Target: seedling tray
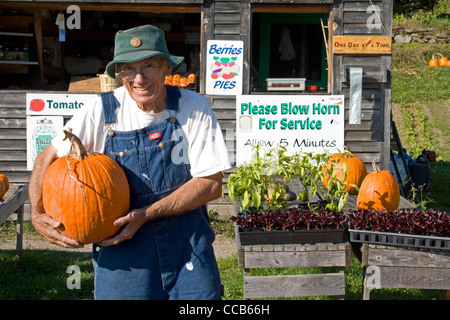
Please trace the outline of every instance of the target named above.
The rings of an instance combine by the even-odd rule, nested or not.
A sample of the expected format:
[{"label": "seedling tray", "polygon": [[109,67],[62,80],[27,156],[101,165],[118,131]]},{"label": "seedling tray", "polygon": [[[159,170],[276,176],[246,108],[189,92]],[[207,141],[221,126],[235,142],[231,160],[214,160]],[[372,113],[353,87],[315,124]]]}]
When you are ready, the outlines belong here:
[{"label": "seedling tray", "polygon": [[266,231],[257,229],[253,229],[249,231],[239,228],[239,234],[241,245],[286,244],[302,244],[325,243],[338,243],[345,242],[345,232],[344,228],[336,229],[312,230],[276,230]]},{"label": "seedling tray", "polygon": [[395,233],[364,230],[357,230],[349,228],[348,230],[350,235],[350,242],[365,243],[385,245],[391,246],[410,247],[434,250],[450,250],[450,237],[442,237],[428,236],[405,234]]}]

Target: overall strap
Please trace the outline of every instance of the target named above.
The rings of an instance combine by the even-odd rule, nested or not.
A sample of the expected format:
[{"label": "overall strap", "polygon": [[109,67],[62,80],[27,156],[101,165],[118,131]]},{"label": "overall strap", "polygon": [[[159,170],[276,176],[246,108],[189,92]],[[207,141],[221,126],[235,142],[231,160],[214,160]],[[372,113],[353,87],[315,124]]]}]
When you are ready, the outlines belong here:
[{"label": "overall strap", "polygon": [[113,91],[108,91],[110,92],[105,92],[100,94],[101,96],[103,111],[104,120],[105,124],[114,123],[116,122],[116,116],[115,111],[120,105],[119,101],[118,101],[114,95]]},{"label": "overall strap", "polygon": [[168,109],[174,111],[178,111],[179,107],[179,98],[181,97],[181,93],[178,87],[172,86],[166,86],[167,98],[167,103]]}]

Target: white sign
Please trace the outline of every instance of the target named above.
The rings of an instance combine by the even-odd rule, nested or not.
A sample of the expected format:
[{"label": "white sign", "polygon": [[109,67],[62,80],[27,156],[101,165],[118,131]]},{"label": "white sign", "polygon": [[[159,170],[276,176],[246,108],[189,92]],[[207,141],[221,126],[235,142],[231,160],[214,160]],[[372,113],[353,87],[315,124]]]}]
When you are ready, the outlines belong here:
[{"label": "white sign", "polygon": [[74,115],[78,110],[82,109],[85,104],[92,99],[98,96],[97,94],[83,94],[49,93],[27,93],[26,98],[26,114],[35,116],[46,115]]},{"label": "white sign", "polygon": [[329,152],[336,152],[344,149],[344,95],[241,95],[236,98],[236,164],[239,165],[248,162],[251,158],[253,147],[259,144],[264,149],[269,149],[279,146],[286,147],[288,153],[308,152],[321,153],[325,150]]},{"label": "white sign", "polygon": [[207,45],[207,58],[206,73],[205,77],[206,81],[206,94],[223,95],[238,95],[242,94],[243,52],[244,52],[243,41],[208,40]]},{"label": "white sign", "polygon": [[34,161],[37,155],[43,151],[57,134],[63,130],[63,124],[64,120],[63,116],[27,116],[27,170],[32,170],[33,168]]}]

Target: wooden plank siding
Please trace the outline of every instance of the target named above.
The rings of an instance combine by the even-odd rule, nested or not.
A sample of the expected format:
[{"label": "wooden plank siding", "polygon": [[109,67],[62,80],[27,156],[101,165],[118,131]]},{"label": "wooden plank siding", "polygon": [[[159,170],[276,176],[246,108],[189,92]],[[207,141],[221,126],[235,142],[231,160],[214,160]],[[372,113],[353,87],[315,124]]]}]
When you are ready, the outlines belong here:
[{"label": "wooden plank siding", "polygon": [[15,183],[28,183],[30,174],[27,170],[26,137],[26,111],[25,107],[26,101],[26,92],[16,91],[2,91],[0,94],[0,172],[7,175],[10,182]]},{"label": "wooden plank siding", "polygon": [[[333,94],[344,94],[346,98],[346,110],[345,143],[356,155],[362,158],[368,168],[372,160],[376,159],[379,166],[384,169],[389,169],[390,131],[390,122],[391,106],[390,102],[391,86],[390,78],[391,74],[391,55],[339,55],[333,54]],[[380,1],[365,1],[344,0],[333,2],[333,16],[334,22],[333,35],[353,35],[357,36],[372,35],[386,35],[391,36],[392,2],[386,0]],[[357,125],[348,123],[349,90],[348,67],[363,67],[363,83],[361,124]],[[382,24],[380,28],[373,28],[372,21],[375,15],[381,19]],[[375,12],[372,5],[379,9]]]}]

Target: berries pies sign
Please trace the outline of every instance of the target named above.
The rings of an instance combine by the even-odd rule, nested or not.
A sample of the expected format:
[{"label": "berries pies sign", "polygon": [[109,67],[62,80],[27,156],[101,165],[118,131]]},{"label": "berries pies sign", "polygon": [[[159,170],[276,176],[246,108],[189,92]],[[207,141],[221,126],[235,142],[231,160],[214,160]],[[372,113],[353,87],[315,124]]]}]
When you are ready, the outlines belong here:
[{"label": "berries pies sign", "polygon": [[242,83],[243,61],[243,41],[229,41],[211,40],[207,42],[207,54],[206,79],[206,94],[225,95],[238,95],[242,94]]}]

